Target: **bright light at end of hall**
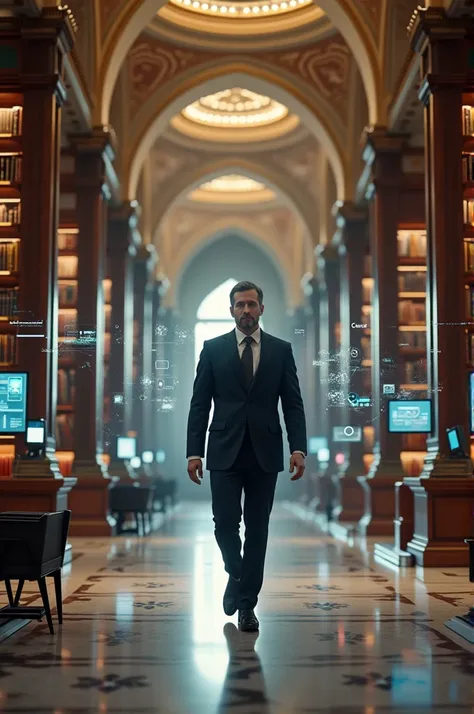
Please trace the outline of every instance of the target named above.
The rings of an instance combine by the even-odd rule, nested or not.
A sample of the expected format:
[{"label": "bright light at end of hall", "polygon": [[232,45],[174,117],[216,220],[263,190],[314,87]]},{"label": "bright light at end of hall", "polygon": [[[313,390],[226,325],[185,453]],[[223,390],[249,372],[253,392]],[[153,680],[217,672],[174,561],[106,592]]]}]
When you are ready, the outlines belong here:
[{"label": "bright light at end of hall", "polygon": [[203,13],[207,13],[215,15],[231,15],[235,19],[241,18],[243,19],[257,17],[264,13],[268,15],[284,14],[313,4],[313,0],[275,0],[269,5],[267,0],[257,0],[249,2],[230,2],[226,0],[217,0],[210,5],[206,2],[199,0],[170,0],[170,4],[183,7],[187,10]]}]

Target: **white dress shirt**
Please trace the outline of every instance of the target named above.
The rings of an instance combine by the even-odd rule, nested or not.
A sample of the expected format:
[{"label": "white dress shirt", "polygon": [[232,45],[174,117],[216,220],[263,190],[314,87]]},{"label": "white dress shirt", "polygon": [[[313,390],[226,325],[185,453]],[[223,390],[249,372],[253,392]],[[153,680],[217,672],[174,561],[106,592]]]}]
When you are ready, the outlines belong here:
[{"label": "white dress shirt", "polygon": [[[253,374],[255,375],[260,360],[261,344],[261,331],[260,327],[258,327],[250,336],[254,339],[251,343],[253,362]],[[236,326],[235,331],[239,355],[240,359],[242,357],[245,346],[245,339],[248,335],[243,332]],[[193,456],[188,457],[188,461],[194,459],[204,457]],[[304,457],[304,453],[300,451],[296,451],[292,453],[301,453]]]}]

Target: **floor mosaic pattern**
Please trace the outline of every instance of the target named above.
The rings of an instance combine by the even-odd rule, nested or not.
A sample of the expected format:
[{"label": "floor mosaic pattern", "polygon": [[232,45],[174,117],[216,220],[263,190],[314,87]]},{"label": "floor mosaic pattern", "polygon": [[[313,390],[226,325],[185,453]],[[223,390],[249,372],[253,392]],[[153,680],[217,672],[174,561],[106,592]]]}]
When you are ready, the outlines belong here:
[{"label": "floor mosaic pattern", "polygon": [[[464,569],[397,572],[374,563],[370,552],[335,540],[299,519],[283,504],[277,503],[272,514],[265,582],[256,611],[261,623],[260,634],[239,633],[236,616],[227,619],[222,610],[222,596],[227,580],[214,538],[210,503],[182,504],[152,536],[105,539],[72,539],[74,558],[70,571],[64,573],[64,624],[51,636],[45,623],[32,623],[0,645],[0,712],[71,714],[360,714],[474,713],[474,648],[442,624],[453,615],[463,614],[474,601],[474,589]],[[40,600],[34,584],[25,586],[22,604],[38,604]]]}]

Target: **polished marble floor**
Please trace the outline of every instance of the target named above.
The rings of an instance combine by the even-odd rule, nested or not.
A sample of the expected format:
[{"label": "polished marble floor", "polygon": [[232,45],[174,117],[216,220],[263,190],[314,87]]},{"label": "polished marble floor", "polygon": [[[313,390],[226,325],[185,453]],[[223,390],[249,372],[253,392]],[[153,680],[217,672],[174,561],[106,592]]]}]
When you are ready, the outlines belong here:
[{"label": "polished marble floor", "polygon": [[[240,633],[236,628],[236,617],[226,618],[221,605],[226,578],[214,539],[210,503],[182,503],[154,535],[145,538],[73,539],[74,560],[70,571],[64,574],[64,625],[51,637],[45,623],[32,623],[0,645],[0,712],[100,714],[366,714],[435,712],[439,714],[474,713],[474,648],[443,625],[452,615],[463,614],[474,601],[474,589],[465,570],[455,569],[400,574],[373,562],[370,553],[318,532],[315,526],[298,518],[288,504],[276,503],[272,516],[265,583],[256,612],[261,622],[260,634]],[[35,584],[28,584],[22,604],[39,604]]]}]

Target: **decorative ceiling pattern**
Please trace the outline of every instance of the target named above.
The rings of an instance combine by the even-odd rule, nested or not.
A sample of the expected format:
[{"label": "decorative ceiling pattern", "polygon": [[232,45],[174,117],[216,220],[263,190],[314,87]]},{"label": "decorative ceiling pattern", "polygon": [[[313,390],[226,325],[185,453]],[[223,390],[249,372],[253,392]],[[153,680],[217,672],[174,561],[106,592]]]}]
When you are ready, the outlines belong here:
[{"label": "decorative ceiling pattern", "polygon": [[214,53],[186,50],[171,44],[166,44],[157,38],[146,33],[142,33],[137,39],[130,50],[128,56],[129,98],[130,117],[133,117],[137,110],[160,85],[172,79],[187,68],[196,66],[215,57]]},{"label": "decorative ceiling pattern", "polygon": [[[342,35],[338,33],[313,44],[288,52],[254,53],[254,56],[274,65],[279,72],[282,68],[306,83],[333,104],[335,110],[343,120],[347,120],[347,112],[350,72],[352,57],[350,50]],[[200,65],[210,61],[221,61],[227,57],[225,53],[183,49],[170,43],[165,43],[156,37],[142,32],[129,52],[128,59],[129,93],[130,118],[134,117],[140,107],[146,103],[157,89],[189,68],[198,70]]]},{"label": "decorative ceiling pattern", "polygon": [[113,23],[117,18],[122,7],[126,4],[126,0],[103,0],[98,3],[100,12],[101,33],[102,39],[106,36]]},{"label": "decorative ceiling pattern", "polygon": [[312,45],[284,53],[265,53],[264,58],[303,79],[329,101],[343,118],[347,118],[347,110],[350,74],[352,56],[349,48],[342,35],[338,34],[329,38],[323,39],[316,45]]},{"label": "decorative ceiling pattern", "polygon": [[[370,28],[375,39],[378,40],[380,31],[380,26],[382,15],[383,0],[358,0],[358,8]],[[393,0],[389,0],[389,2],[393,2]]]}]

